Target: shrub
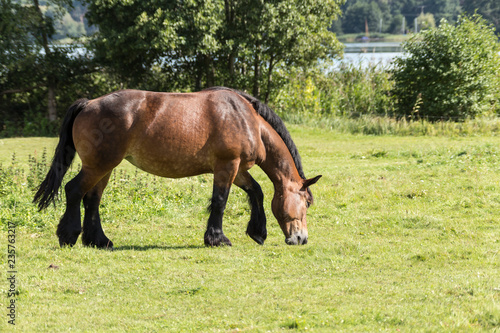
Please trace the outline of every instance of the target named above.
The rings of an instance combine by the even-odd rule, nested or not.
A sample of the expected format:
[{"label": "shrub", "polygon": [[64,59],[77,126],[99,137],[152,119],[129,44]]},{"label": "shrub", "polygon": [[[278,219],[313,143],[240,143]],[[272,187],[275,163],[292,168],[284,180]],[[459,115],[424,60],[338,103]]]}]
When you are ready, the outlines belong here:
[{"label": "shrub", "polygon": [[393,93],[396,98],[396,110],[401,115],[432,120],[446,119],[461,120],[490,112],[496,112],[499,108],[500,70],[500,47],[493,28],[487,24],[479,15],[475,14],[471,17],[461,16],[455,26],[444,20],[441,21],[439,28],[426,30],[414,36],[402,46],[406,52],[405,57],[396,58],[394,63],[393,76],[395,83]]},{"label": "shrub", "polygon": [[322,70],[307,73],[291,70],[285,76],[284,84],[275,97],[273,105],[281,117],[288,121],[295,122],[303,122],[307,119],[320,119],[336,117],[359,117],[363,115],[391,115],[393,110],[392,101],[389,94],[393,84],[390,78],[390,74],[381,66],[371,65],[366,68],[352,65],[343,65],[328,73]]},{"label": "shrub", "polygon": [[424,14],[422,12],[417,18],[418,29],[421,31],[424,30],[437,27],[436,26],[434,16],[432,13],[428,13]]}]

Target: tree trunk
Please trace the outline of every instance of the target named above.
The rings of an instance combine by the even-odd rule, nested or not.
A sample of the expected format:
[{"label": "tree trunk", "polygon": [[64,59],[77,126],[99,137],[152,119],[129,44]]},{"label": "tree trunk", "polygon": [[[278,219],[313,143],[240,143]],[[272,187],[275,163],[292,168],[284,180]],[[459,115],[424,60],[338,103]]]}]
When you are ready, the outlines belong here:
[{"label": "tree trunk", "polygon": [[254,72],[253,89],[253,93],[254,97],[259,98],[260,92],[260,75],[261,77],[260,68],[261,64],[260,63],[260,52],[261,48],[259,42],[257,42],[256,45],[256,49],[254,57]]},{"label": "tree trunk", "polygon": [[207,82],[206,83],[207,87],[211,87],[215,85],[215,70],[214,70],[212,58],[211,59],[210,55],[204,55],[205,64],[206,78]]},{"label": "tree trunk", "polygon": [[57,119],[56,99],[55,96],[55,89],[53,85],[49,84],[48,91],[48,118],[50,122],[56,121]]},{"label": "tree trunk", "polygon": [[203,62],[199,53],[196,57],[196,70],[195,87],[195,91],[200,91],[202,88],[203,67]]},{"label": "tree trunk", "polygon": [[272,55],[269,62],[267,77],[267,86],[265,96],[265,102],[267,105],[269,101],[269,97],[271,89],[272,77],[272,72],[275,64],[274,61],[274,55]]},{"label": "tree trunk", "polygon": [[[232,41],[234,31],[236,28],[234,22],[234,15],[235,17],[234,8],[234,1],[229,0],[225,0],[225,10],[226,22],[228,29],[228,34],[227,38]],[[238,47],[234,44],[228,58],[228,67],[229,77],[225,84],[227,86],[234,86],[235,64],[237,53]]]},{"label": "tree trunk", "polygon": [[236,48],[230,53],[228,61],[229,79],[229,81],[228,82],[230,86],[233,86],[234,84],[234,77],[235,73],[234,69],[236,56]]},{"label": "tree trunk", "polygon": [[[56,85],[54,76],[49,69],[47,76],[48,101],[47,117],[51,122],[57,120],[56,97]],[[40,8],[39,1],[37,0],[33,0],[34,5],[40,20],[40,28],[42,39],[42,45],[44,49],[45,53],[45,60],[46,66],[52,64],[49,60],[52,56],[52,52],[49,46],[46,21],[44,16]]]},{"label": "tree trunk", "polygon": [[226,0],[224,1],[225,5],[225,12],[226,20],[229,25],[232,25],[234,21],[234,5],[231,0]]}]

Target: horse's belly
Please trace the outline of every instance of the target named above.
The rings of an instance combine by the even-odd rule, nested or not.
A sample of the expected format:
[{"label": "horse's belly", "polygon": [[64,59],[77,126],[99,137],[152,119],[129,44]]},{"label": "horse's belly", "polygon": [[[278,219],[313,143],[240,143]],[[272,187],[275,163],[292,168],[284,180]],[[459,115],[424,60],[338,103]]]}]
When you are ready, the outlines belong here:
[{"label": "horse's belly", "polygon": [[198,161],[196,159],[179,156],[174,157],[162,156],[146,156],[139,154],[139,156],[135,155],[129,156],[126,159],[135,166],[144,171],[158,176],[170,178],[180,178],[193,176],[212,172],[213,170],[209,163]]}]

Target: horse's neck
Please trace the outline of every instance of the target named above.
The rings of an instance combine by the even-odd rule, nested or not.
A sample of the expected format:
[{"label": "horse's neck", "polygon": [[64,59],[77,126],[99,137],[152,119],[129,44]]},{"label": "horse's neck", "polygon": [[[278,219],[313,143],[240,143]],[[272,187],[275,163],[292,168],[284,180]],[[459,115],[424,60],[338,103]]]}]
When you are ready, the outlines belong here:
[{"label": "horse's neck", "polygon": [[262,130],[262,140],[264,144],[266,153],[263,161],[259,165],[268,176],[276,188],[278,188],[289,182],[299,182],[301,178],[298,172],[291,154],[280,136],[269,126],[265,126]]}]

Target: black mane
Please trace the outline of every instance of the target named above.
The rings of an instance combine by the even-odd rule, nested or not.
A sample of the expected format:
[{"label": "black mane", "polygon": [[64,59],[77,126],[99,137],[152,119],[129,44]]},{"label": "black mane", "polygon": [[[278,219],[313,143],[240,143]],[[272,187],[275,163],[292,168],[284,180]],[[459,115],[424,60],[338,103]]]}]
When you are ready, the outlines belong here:
[{"label": "black mane", "polygon": [[263,117],[280,136],[290,152],[298,172],[302,179],[306,179],[304,174],[300,155],[296,146],[292,139],[290,134],[281,118],[267,105],[256,98],[241,91],[225,87],[216,86],[204,90],[210,90],[214,91],[221,90],[227,90],[238,94],[250,102],[259,115]]}]

